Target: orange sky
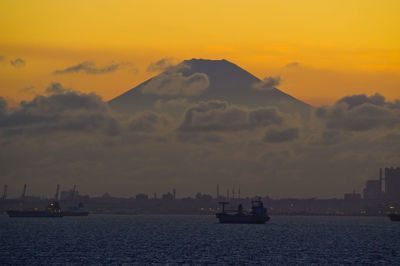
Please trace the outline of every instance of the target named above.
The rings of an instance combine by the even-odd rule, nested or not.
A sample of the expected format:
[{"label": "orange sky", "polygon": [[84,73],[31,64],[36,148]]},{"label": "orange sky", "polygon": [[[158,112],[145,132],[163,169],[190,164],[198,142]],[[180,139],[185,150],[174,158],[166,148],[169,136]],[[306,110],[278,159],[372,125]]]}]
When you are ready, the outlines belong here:
[{"label": "orange sky", "polygon": [[[400,98],[400,0],[364,1],[277,0],[271,1],[239,0],[195,1],[160,0],[142,1],[117,0],[111,1],[79,1],[1,0],[0,6],[0,96],[6,97],[12,105],[41,93],[50,82],[57,81],[68,87],[86,92],[94,91],[108,100],[135,86],[155,74],[146,71],[147,65],[162,58],[174,58],[176,62],[189,58],[228,59],[260,78],[281,75],[282,83],[278,88],[313,105],[329,104],[346,95],[360,93],[370,94],[378,92],[390,99]],[[111,73],[90,75],[82,73],[55,75],[54,71],[76,65],[87,61],[94,62],[99,68],[115,63],[122,65],[121,69]],[[21,57],[25,62],[25,66],[15,67],[9,62]],[[285,66],[298,61],[297,65]]]}]

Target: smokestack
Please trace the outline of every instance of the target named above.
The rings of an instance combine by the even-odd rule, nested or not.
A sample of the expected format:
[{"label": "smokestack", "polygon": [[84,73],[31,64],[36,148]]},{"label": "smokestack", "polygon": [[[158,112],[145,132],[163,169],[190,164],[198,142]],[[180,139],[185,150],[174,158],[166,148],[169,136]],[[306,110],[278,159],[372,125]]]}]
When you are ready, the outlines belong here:
[{"label": "smokestack", "polygon": [[7,192],[8,186],[6,185],[4,185],[4,189],[2,199],[5,200],[7,199]]},{"label": "smokestack", "polygon": [[21,197],[23,200],[25,198],[27,185],[25,184],[24,183],[23,191]]},{"label": "smokestack", "polygon": [[383,178],[382,173],[382,168],[380,168],[379,174],[379,178],[380,184],[379,182],[380,188],[380,192],[382,192],[382,186],[383,188],[382,182]]},{"label": "smokestack", "polygon": [[227,189],[227,200],[229,200],[229,189]]},{"label": "smokestack", "polygon": [[217,188],[216,193],[217,191],[216,198],[219,199],[219,184],[217,184]]},{"label": "smokestack", "polygon": [[60,185],[58,184],[57,183],[56,193],[54,197],[57,202],[59,195],[59,193]]},{"label": "smokestack", "polygon": [[177,189],[173,188],[173,198],[175,201],[176,197],[176,190]]},{"label": "smokestack", "polygon": [[232,192],[232,198],[234,201],[235,197],[235,189],[233,185]]},{"label": "smokestack", "polygon": [[76,188],[76,184],[74,184],[72,192],[72,200],[75,200]]},{"label": "smokestack", "polygon": [[240,187],[239,185],[238,192],[238,199],[240,199]]}]

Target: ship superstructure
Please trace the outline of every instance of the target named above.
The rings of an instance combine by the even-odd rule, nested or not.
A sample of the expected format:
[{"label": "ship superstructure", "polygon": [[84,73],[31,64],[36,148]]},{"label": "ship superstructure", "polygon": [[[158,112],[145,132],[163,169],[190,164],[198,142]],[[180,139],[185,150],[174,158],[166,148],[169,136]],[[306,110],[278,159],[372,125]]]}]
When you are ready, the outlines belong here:
[{"label": "ship superstructure", "polygon": [[227,202],[219,202],[222,206],[222,212],[216,214],[216,216],[219,220],[220,223],[230,223],[253,224],[263,224],[271,218],[268,216],[267,209],[263,205],[262,201],[258,198],[253,200],[251,210],[250,212],[245,212],[241,203],[239,205],[237,210],[225,210],[225,205],[230,204]]}]

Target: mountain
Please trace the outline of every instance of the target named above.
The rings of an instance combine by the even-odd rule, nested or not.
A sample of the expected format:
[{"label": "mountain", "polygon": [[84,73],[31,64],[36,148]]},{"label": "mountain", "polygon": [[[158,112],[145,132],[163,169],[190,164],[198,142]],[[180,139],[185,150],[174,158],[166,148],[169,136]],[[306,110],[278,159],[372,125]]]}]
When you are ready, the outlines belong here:
[{"label": "mountain", "polygon": [[288,113],[299,113],[306,116],[309,113],[311,106],[273,87],[264,89],[257,88],[257,84],[262,85],[261,80],[238,66],[226,60],[216,60],[193,59],[185,61],[142,83],[136,87],[109,101],[109,105],[115,110],[129,113],[146,110],[152,110],[159,103],[163,103],[177,101],[195,102],[215,100],[225,101],[231,104],[253,108],[271,106],[278,108],[280,111]]}]

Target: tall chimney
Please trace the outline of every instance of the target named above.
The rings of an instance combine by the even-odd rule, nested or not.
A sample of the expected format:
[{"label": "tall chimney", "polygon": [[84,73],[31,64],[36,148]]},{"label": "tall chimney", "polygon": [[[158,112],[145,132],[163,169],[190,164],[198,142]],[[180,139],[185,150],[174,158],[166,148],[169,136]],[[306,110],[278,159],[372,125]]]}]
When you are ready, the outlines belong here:
[{"label": "tall chimney", "polygon": [[57,201],[59,197],[59,192],[60,186],[61,185],[57,184],[56,193],[54,197],[56,201]]},{"label": "tall chimney", "polygon": [[72,200],[74,201],[75,200],[76,188],[76,184],[74,184],[72,192]]},{"label": "tall chimney", "polygon": [[21,197],[23,200],[25,198],[27,185],[25,184],[24,183],[23,191]]},{"label": "tall chimney", "polygon": [[4,185],[4,189],[2,199],[5,200],[7,199],[7,192],[8,186],[6,185]]}]

